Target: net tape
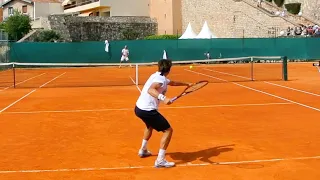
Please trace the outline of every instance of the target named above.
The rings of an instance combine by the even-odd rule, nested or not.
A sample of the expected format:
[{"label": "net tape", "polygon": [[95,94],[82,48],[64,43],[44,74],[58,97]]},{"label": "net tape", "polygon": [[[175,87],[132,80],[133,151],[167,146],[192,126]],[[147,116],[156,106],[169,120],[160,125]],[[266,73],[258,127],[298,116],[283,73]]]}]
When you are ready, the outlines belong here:
[{"label": "net tape", "polygon": [[[121,66],[132,65],[157,65],[158,63],[159,62],[141,63],[26,63],[12,62],[10,63],[0,63],[0,66],[5,66],[12,65],[13,67],[18,66],[49,66],[58,67],[56,66],[74,67],[89,66],[87,67],[94,66],[118,66],[123,65]],[[265,60],[280,60],[283,58],[280,56],[256,56],[252,57],[247,57],[229,58],[213,59],[193,60],[179,61],[181,60],[176,61],[172,61],[173,64],[187,64],[198,63],[219,62],[225,62],[240,61],[244,61]]]}]

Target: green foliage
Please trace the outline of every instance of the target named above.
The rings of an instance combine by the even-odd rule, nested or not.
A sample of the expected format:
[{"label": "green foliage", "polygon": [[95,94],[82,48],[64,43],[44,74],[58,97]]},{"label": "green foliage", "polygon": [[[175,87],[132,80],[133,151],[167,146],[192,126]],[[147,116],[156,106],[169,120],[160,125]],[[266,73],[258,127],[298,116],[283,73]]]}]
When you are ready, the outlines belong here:
[{"label": "green foliage", "polygon": [[297,14],[300,12],[301,7],[301,3],[288,3],[290,4],[285,4],[285,7],[287,10],[289,12],[296,15]]},{"label": "green foliage", "polygon": [[60,34],[59,34],[56,32],[52,30],[46,30],[42,31],[38,34],[34,40],[36,42],[52,42],[60,40],[61,38]]},{"label": "green foliage", "polygon": [[4,29],[3,30],[5,29],[5,24],[6,23],[2,22],[0,24],[0,29]]},{"label": "green foliage", "polygon": [[121,39],[126,40],[135,40],[139,37],[139,33],[132,29],[125,29],[122,33],[123,38]]},{"label": "green foliage", "polygon": [[153,35],[145,37],[146,40],[154,40],[169,39],[177,39],[181,36],[179,35]]},{"label": "green foliage", "polygon": [[275,4],[279,7],[282,7],[284,3],[284,0],[273,0]]},{"label": "green foliage", "polygon": [[8,33],[9,37],[9,39],[16,40],[20,39],[25,35],[30,32],[31,28],[31,20],[29,16],[25,15],[20,12],[15,10],[13,15],[9,17],[8,18],[4,23],[4,28],[7,33]]}]

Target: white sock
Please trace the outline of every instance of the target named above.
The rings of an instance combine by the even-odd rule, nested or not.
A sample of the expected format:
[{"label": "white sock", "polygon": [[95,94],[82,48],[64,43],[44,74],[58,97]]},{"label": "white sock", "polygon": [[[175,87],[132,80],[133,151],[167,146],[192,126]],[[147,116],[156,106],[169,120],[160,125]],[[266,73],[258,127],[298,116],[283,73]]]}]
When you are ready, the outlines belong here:
[{"label": "white sock", "polygon": [[143,150],[147,150],[147,143],[148,141],[143,139],[141,149]]},{"label": "white sock", "polygon": [[160,161],[166,158],[165,157],[166,150],[162,149],[160,149],[158,155],[157,160]]}]

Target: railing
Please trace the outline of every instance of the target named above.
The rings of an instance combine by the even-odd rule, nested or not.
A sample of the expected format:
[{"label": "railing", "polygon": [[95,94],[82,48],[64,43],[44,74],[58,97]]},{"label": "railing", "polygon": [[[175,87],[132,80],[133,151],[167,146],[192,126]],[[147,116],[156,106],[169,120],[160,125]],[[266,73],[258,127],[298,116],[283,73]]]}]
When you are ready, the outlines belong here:
[{"label": "railing", "polygon": [[64,7],[65,11],[67,9],[69,9],[85,5],[97,2],[101,1],[99,0],[89,0],[91,1],[79,2],[74,2],[71,4],[65,5]]}]

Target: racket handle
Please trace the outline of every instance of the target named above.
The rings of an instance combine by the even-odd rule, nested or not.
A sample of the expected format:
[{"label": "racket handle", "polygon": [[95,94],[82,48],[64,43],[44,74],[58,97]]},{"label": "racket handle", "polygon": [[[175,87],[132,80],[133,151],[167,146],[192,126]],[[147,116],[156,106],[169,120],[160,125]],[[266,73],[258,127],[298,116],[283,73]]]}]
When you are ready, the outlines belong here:
[{"label": "racket handle", "polygon": [[170,100],[171,103],[175,101],[177,98],[178,97],[175,97]]}]

